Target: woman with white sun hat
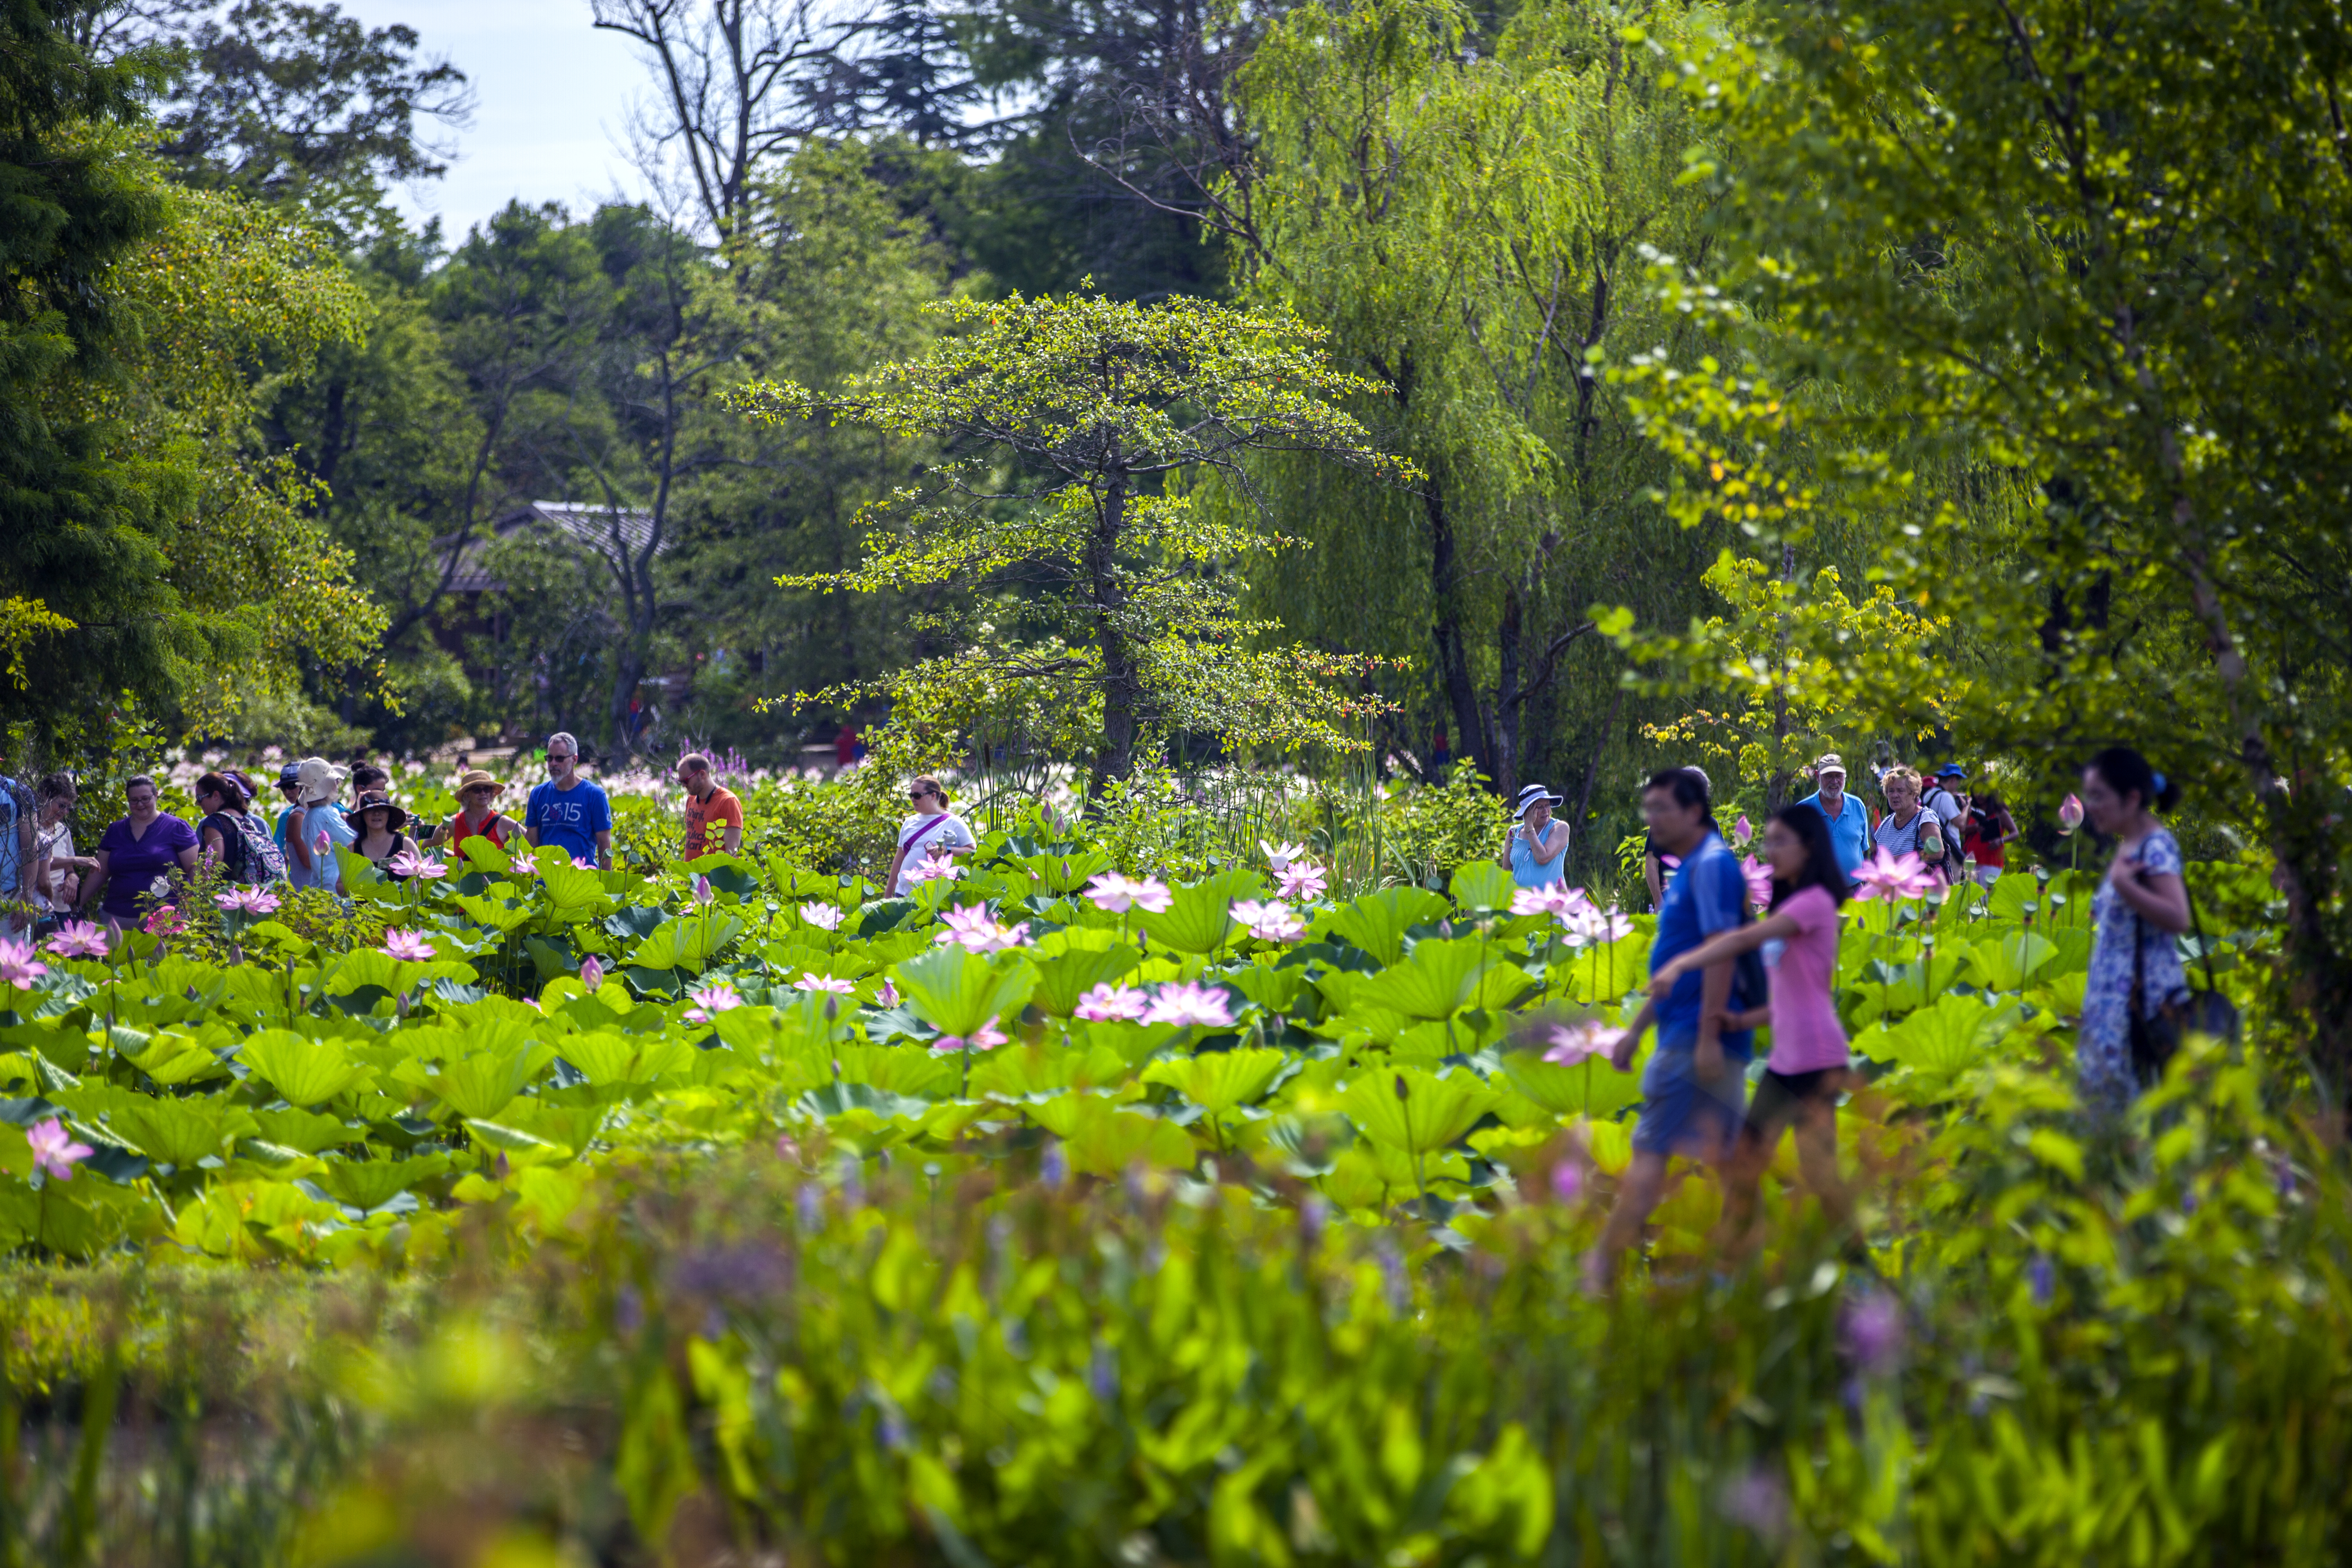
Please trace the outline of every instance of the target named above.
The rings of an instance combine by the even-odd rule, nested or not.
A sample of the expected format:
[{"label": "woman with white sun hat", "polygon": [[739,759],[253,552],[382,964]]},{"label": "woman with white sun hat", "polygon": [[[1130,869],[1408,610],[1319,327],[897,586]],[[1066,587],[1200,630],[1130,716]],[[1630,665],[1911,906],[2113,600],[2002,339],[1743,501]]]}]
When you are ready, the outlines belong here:
[{"label": "woman with white sun hat", "polygon": [[1534,888],[1564,881],[1566,851],[1570,838],[1569,825],[1552,816],[1552,809],[1563,797],[1549,793],[1542,784],[1530,784],[1519,792],[1515,807],[1516,825],[1510,831],[1504,858],[1518,887]]}]

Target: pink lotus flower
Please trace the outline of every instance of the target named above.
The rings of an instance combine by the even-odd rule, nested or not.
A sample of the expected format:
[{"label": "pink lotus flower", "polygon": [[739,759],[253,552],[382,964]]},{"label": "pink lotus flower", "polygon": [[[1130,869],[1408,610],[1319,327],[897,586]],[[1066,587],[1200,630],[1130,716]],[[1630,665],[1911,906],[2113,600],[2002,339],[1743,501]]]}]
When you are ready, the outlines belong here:
[{"label": "pink lotus flower", "polygon": [[1890,901],[1921,898],[1935,885],[1935,877],[1916,854],[1907,852],[1898,858],[1882,846],[1853,874],[1864,898]]},{"label": "pink lotus flower", "polygon": [[1296,860],[1277,871],[1278,893],[1283,900],[1297,902],[1311,901],[1323,896],[1326,889],[1325,871],[1310,861]]},{"label": "pink lotus flower", "polygon": [[715,890],[707,875],[697,874],[692,886],[692,898],[694,902],[701,906],[708,906],[713,902],[716,897]]},{"label": "pink lotus flower", "polygon": [[1592,909],[1592,901],[1583,889],[1568,888],[1563,882],[1550,882],[1538,887],[1519,889],[1514,894],[1510,912],[1515,915],[1537,915],[1549,913],[1562,925],[1571,925],[1577,916]]},{"label": "pink lotus flower", "polygon": [[1275,845],[1260,839],[1260,847],[1273,870],[1279,874],[1305,854],[1303,846],[1288,843]]},{"label": "pink lotus flower", "polygon": [[604,977],[603,966],[595,955],[590,953],[582,960],[578,979],[584,990],[592,995],[601,989]]},{"label": "pink lotus flower", "polygon": [[804,970],[793,984],[793,988],[803,992],[841,994],[855,994],[856,987],[853,982],[845,978],[819,974]]},{"label": "pink lotus flower", "polygon": [[984,906],[976,904],[952,909],[942,915],[943,929],[934,935],[934,943],[957,945],[976,952],[989,952],[1028,943],[1027,921],[1009,928],[998,923]]},{"label": "pink lotus flower", "polygon": [[389,868],[396,877],[431,880],[445,878],[448,869],[438,858],[410,851],[404,851],[393,857],[389,863]]},{"label": "pink lotus flower", "polygon": [[1111,913],[1125,913],[1131,908],[1153,913],[1165,911],[1172,901],[1172,893],[1166,884],[1151,878],[1131,879],[1112,871],[1097,876],[1088,884],[1085,896],[1098,908]]},{"label": "pink lotus flower", "polygon": [[1741,862],[1741,870],[1746,882],[1749,904],[1758,909],[1768,908],[1771,900],[1774,872],[1771,867],[1756,857],[1748,856]]},{"label": "pink lotus flower", "polygon": [[104,960],[110,951],[110,942],[104,928],[89,921],[73,921],[66,923],[47,940],[47,947],[51,953],[61,958],[83,957]]},{"label": "pink lotus flower", "polygon": [[930,1043],[929,1049],[934,1056],[973,1051],[987,1051],[1008,1043],[1009,1037],[997,1029],[998,1016],[992,1016],[969,1037],[943,1035],[938,1037]]},{"label": "pink lotus flower", "polygon": [[2084,818],[2084,809],[2081,801],[2075,795],[2071,793],[2064,797],[2058,810],[2058,823],[2062,835],[2070,836],[2080,827]]},{"label": "pink lotus flower", "polygon": [[1172,1024],[1179,1026],[1231,1027],[1234,1023],[1228,995],[1223,989],[1195,984],[1164,984],[1157,989],[1142,1021],[1147,1024]]},{"label": "pink lotus flower", "polygon": [[36,961],[34,945],[28,941],[0,939],[0,984],[7,984],[20,990],[29,990],[34,980],[49,973],[47,965]]},{"label": "pink lotus flower", "polygon": [[1583,1169],[1572,1160],[1563,1160],[1554,1165],[1550,1173],[1550,1186],[1555,1200],[1565,1205],[1574,1204],[1583,1192],[1585,1182]]},{"label": "pink lotus flower", "polygon": [[592,860],[575,856],[571,858],[571,863],[573,868],[580,870],[592,871],[597,868]]},{"label": "pink lotus flower", "polygon": [[423,932],[396,929],[386,931],[383,951],[395,960],[405,962],[425,962],[435,957],[436,948]]},{"label": "pink lotus flower", "polygon": [[928,853],[920,862],[904,868],[902,874],[911,883],[918,884],[933,880],[960,879],[966,869],[950,855],[938,850],[934,845],[934,852]]},{"label": "pink lotus flower", "polygon": [[1754,836],[1753,826],[1744,813],[1736,819],[1733,828],[1732,842],[1735,848],[1745,849]]},{"label": "pink lotus flower", "polygon": [[844,920],[844,912],[838,906],[822,901],[814,901],[798,905],[798,913],[803,921],[811,927],[829,932],[838,930]]},{"label": "pink lotus flower", "polygon": [[900,998],[893,982],[886,977],[877,994],[877,1001],[879,1005],[886,1007],[893,1007],[898,1005]]},{"label": "pink lotus flower", "polygon": [[1613,908],[1604,910],[1589,910],[1573,918],[1572,928],[1588,943],[1607,943],[1621,941],[1634,930],[1633,919]]},{"label": "pink lotus flower", "polygon": [[68,1181],[73,1177],[75,1164],[95,1153],[93,1147],[73,1141],[60,1119],[51,1118],[30,1128],[26,1135],[32,1149],[36,1170],[55,1180]]},{"label": "pink lotus flower", "polygon": [[1306,926],[1286,904],[1278,900],[1263,902],[1241,900],[1232,904],[1230,910],[1232,918],[1246,926],[1251,936],[1259,940],[1280,942],[1296,942],[1305,935]]},{"label": "pink lotus flower", "polygon": [[1594,1058],[1608,1058],[1625,1037],[1626,1029],[1606,1026],[1594,1019],[1570,1026],[1556,1026],[1549,1031],[1550,1046],[1543,1054],[1543,1061],[1570,1067]]},{"label": "pink lotus flower", "polygon": [[215,904],[225,910],[250,915],[261,915],[272,912],[279,907],[279,900],[273,894],[260,888],[240,888],[215,896]]},{"label": "pink lotus flower", "polygon": [[740,1007],[743,1004],[740,995],[730,987],[714,983],[690,993],[689,999],[697,1005],[681,1015],[682,1021],[689,1023],[708,1023],[715,1015]]},{"label": "pink lotus flower", "polygon": [[322,858],[328,855],[331,847],[331,839],[329,830],[321,827],[313,837],[313,848],[316,855]]},{"label": "pink lotus flower", "polygon": [[1149,998],[1142,990],[1106,983],[1097,984],[1086,993],[1074,1008],[1074,1016],[1086,1021],[1141,1021],[1149,1008]]}]

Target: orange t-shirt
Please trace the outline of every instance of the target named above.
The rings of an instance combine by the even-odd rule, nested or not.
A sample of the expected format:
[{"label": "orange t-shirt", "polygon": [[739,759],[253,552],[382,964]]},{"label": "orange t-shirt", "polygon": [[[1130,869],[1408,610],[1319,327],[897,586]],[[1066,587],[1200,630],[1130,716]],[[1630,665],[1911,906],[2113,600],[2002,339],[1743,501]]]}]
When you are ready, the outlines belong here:
[{"label": "orange t-shirt", "polygon": [[686,859],[692,860],[715,848],[723,848],[723,837],[716,846],[707,844],[707,837],[712,830],[732,826],[740,829],[744,823],[740,799],[723,787],[714,787],[707,800],[698,800],[689,791],[685,805],[686,831],[685,848]]}]

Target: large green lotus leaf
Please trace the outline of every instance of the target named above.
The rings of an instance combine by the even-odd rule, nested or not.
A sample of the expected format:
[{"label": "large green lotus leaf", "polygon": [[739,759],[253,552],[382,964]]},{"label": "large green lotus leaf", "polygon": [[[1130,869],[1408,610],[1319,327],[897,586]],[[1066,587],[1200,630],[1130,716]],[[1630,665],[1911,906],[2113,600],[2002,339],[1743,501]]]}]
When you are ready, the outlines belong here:
[{"label": "large green lotus leaf", "polygon": [[1132,946],[1115,944],[1097,952],[1076,947],[1037,963],[1038,984],[1030,1000],[1042,1011],[1053,1016],[1069,1017],[1080,999],[1095,985],[1117,982],[1142,963],[1142,953]]},{"label": "large green lotus leaf", "polygon": [[260,1110],[251,1113],[258,1126],[260,1137],[268,1142],[306,1154],[314,1154],[331,1147],[365,1141],[366,1129],[351,1127],[340,1117],[296,1109]]},{"label": "large green lotus leaf", "polygon": [[1265,889],[1263,878],[1254,871],[1238,868],[1225,870],[1193,885],[1177,889],[1167,911],[1141,916],[1141,923],[1152,939],[1180,952],[1205,954],[1223,945],[1236,926],[1230,914],[1230,905],[1235,900],[1258,899]]},{"label": "large green lotus leaf", "polygon": [[[1462,1008],[1482,1005],[1482,978],[1501,956],[1491,945],[1470,937],[1445,941],[1425,940],[1416,943],[1409,958],[1391,965],[1356,987],[1349,1005],[1383,1007],[1419,1020],[1445,1019]],[[1512,994],[1527,986],[1526,977],[1514,967]]]},{"label": "large green lotus leaf", "polygon": [[893,973],[906,1005],[942,1034],[968,1037],[992,1018],[1006,1019],[1017,1014],[1028,1000],[1037,984],[1037,970],[1024,960],[999,958],[994,961],[959,947],[941,946],[926,954],[898,964]]},{"label": "large green lotus leaf", "polygon": [[1093,1094],[1074,1094],[1031,1109],[1034,1118],[1061,1137],[1072,1171],[1105,1176],[1120,1175],[1139,1162],[1161,1168],[1188,1168],[1198,1158],[1192,1139],[1172,1121],[1118,1106],[1108,1100]]},{"label": "large green lotus leaf", "polygon": [[2066,1017],[2079,1017],[2086,996],[2088,976],[2086,972],[2075,971],[2053,975],[2034,989],[2032,999],[2038,1005]]},{"label": "large green lotus leaf", "polygon": [[207,1157],[221,1154],[233,1139],[259,1132],[259,1125],[247,1110],[224,1100],[206,1099],[168,1100],[144,1099],[140,1104],[115,1107],[108,1119],[108,1128],[157,1162],[186,1168]]},{"label": "large green lotus leaf", "polygon": [[520,1046],[509,1050],[487,1050],[445,1064],[439,1074],[421,1075],[421,1086],[440,1099],[459,1115],[472,1120],[492,1120],[556,1054],[553,1047]]},{"label": "large green lotus leaf", "polygon": [[1331,913],[1329,929],[1355,946],[1377,957],[1384,964],[1395,964],[1402,958],[1404,938],[1412,927],[1440,919],[1450,907],[1443,895],[1420,888],[1401,884],[1360,897]]},{"label": "large green lotus leaf", "polygon": [[1896,1061],[1922,1072],[1944,1075],[1959,1071],[1980,1058],[1982,1041],[1998,1034],[2011,1015],[2009,1010],[1990,1009],[1974,996],[1954,994],[1942,998],[1933,1006],[1916,1010],[1891,1032]]},{"label": "large green lotus leaf", "polygon": [[154,1205],[110,1183],[77,1180],[68,1184],[48,1184],[40,1192],[18,1184],[0,1184],[0,1252],[28,1239],[65,1257],[86,1258],[126,1240],[161,1232],[162,1216]]},{"label": "large green lotus leaf", "polygon": [[1297,1059],[1281,1049],[1248,1048],[1204,1053],[1189,1058],[1154,1061],[1141,1075],[1142,1082],[1169,1085],[1212,1117],[1220,1116],[1240,1105],[1255,1103],[1298,1067]]},{"label": "large green lotus leaf", "polygon": [[614,901],[606,893],[601,873],[572,866],[569,862],[543,865],[541,880],[548,898],[550,910],[558,921],[567,924],[592,918],[600,918]]},{"label": "large green lotus leaf", "polygon": [[341,1043],[330,1040],[310,1041],[284,1029],[267,1029],[247,1037],[238,1047],[237,1058],[289,1102],[303,1109],[312,1108],[365,1083],[373,1077],[373,1069],[363,1062],[353,1061]]},{"label": "large green lotus leaf", "polygon": [[1267,1012],[1287,1016],[1293,1011],[1307,977],[1306,964],[1277,967],[1261,964],[1248,964],[1213,977],[1228,984]]},{"label": "large green lotus leaf", "polygon": [[564,1037],[558,1053],[596,1088],[630,1083],[650,1083],[663,1075],[680,1071],[690,1064],[695,1047],[684,1039],[665,1036],[626,1036],[604,1030]]},{"label": "large green lotus leaf", "polygon": [[584,1151],[602,1128],[611,1110],[604,1105],[551,1105],[538,1098],[520,1098],[504,1109],[496,1125],[521,1131],[545,1142],[576,1152]]},{"label": "large green lotus leaf", "polygon": [[656,971],[681,969],[696,974],[708,965],[709,958],[747,929],[740,919],[713,910],[708,912],[682,913],[666,922],[625,959],[627,964]]},{"label": "large green lotus leaf", "polygon": [[1456,1142],[1500,1100],[1475,1074],[1458,1068],[1438,1076],[1416,1068],[1376,1068],[1358,1074],[1341,1096],[1341,1107],[1360,1132],[1371,1141],[1412,1152],[1427,1152]]},{"label": "large green lotus leaf", "polygon": [[1017,1043],[990,1054],[973,1066],[970,1088],[974,1097],[1017,1100],[1032,1096],[1050,1096],[1073,1088],[1114,1088],[1128,1081],[1131,1070],[1125,1057],[1103,1044],[1035,1047]]},{"label": "large green lotus leaf", "polygon": [[962,1075],[962,1062],[954,1057],[934,1056],[927,1050],[906,1046],[877,1046],[847,1041],[835,1047],[835,1055],[845,1081],[861,1082],[902,1097],[936,1100],[954,1099]]},{"label": "large green lotus leaf", "polygon": [[[453,900],[465,913],[478,924],[503,934],[513,931],[532,920],[534,911],[530,905],[511,903],[486,895],[453,894]],[[469,850],[478,840],[468,839],[467,844]]]},{"label": "large green lotus leaf", "polygon": [[171,1088],[217,1076],[226,1076],[229,1070],[217,1056],[184,1033],[169,1029],[152,1037],[142,1050],[122,1053],[144,1074],[159,1086]]},{"label": "large green lotus leaf", "polygon": [[1620,1072],[1604,1059],[1568,1066],[1546,1061],[1536,1052],[1510,1052],[1503,1057],[1503,1068],[1510,1084],[1529,1100],[1557,1116],[1610,1116],[1641,1099],[1639,1063],[1632,1071]]},{"label": "large green lotus leaf", "polygon": [[363,1211],[376,1210],[416,1184],[439,1174],[448,1168],[448,1156],[437,1154],[395,1161],[377,1160],[330,1160],[309,1181],[335,1201]]},{"label": "large green lotus leaf", "polygon": [[506,874],[513,868],[514,859],[504,850],[494,845],[486,837],[478,835],[462,840],[458,847],[466,859],[477,869],[487,874]]},{"label": "large green lotus leaf", "polygon": [[334,855],[341,871],[344,894],[348,897],[385,904],[400,905],[407,902],[408,895],[403,885],[393,882],[373,864],[347,847],[336,846]]},{"label": "large green lotus leaf", "polygon": [[1516,892],[1516,883],[1510,873],[1491,860],[1465,862],[1455,869],[1449,883],[1454,902],[1459,909],[1488,910],[1508,909]]},{"label": "large green lotus leaf", "polygon": [[1093,877],[1113,868],[1112,858],[1099,851],[1089,851],[1069,855],[1024,854],[1014,859],[1051,894],[1067,894],[1086,885]]},{"label": "large green lotus leaf", "polygon": [[2022,990],[2060,951],[2055,943],[2033,932],[2021,931],[1978,943],[1969,953],[1969,970],[1979,984],[1996,991],[2015,992]]}]

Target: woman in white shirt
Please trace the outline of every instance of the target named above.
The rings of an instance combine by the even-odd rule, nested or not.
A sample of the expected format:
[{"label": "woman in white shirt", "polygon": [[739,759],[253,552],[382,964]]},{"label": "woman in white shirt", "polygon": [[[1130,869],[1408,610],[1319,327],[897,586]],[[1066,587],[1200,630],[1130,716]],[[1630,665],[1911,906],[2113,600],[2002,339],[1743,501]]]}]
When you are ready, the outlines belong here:
[{"label": "woman in white shirt", "polygon": [[[47,921],[71,910],[79,892],[79,879],[96,869],[95,858],[76,856],[70,831],[70,817],[78,797],[73,779],[61,772],[47,776],[40,784],[32,870],[26,888]],[[71,889],[66,884],[69,877],[76,879]]]},{"label": "woman in white shirt", "polygon": [[887,882],[894,895],[906,896],[915,885],[911,871],[927,858],[961,857],[971,853],[976,842],[969,826],[950,812],[946,791],[935,777],[925,775],[912,780],[908,795],[915,812],[903,823],[898,837],[898,848]]}]

